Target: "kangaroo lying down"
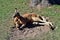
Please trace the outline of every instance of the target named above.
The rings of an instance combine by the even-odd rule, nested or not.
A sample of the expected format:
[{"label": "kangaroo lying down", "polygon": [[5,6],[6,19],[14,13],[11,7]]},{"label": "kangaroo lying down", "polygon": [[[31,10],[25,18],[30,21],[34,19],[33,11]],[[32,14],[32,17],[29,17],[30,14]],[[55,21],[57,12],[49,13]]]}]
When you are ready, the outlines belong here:
[{"label": "kangaroo lying down", "polygon": [[[21,29],[22,28],[26,25],[28,24],[26,23],[30,23],[30,22],[34,24],[47,25],[53,26],[51,22],[46,21],[46,20],[47,19],[42,16],[40,16],[34,13],[25,13],[25,14],[21,16],[18,11],[16,7],[14,18],[14,24],[18,30],[19,25]],[[41,22],[43,23],[38,23],[37,21]]]}]

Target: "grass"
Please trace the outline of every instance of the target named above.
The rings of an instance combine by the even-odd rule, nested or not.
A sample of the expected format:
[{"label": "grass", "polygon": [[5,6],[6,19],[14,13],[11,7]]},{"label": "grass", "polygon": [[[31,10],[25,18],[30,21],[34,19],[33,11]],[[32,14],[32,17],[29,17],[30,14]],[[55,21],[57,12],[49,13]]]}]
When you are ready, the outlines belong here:
[{"label": "grass", "polygon": [[33,39],[28,39],[31,40],[41,40],[39,39],[44,40],[60,40],[60,35],[59,37],[60,33],[60,5],[55,5],[50,8],[45,8],[41,10],[33,9],[33,11],[30,7],[29,9],[29,6],[27,2],[29,1],[27,0],[0,0],[0,40],[8,40],[10,38],[8,38],[10,31],[10,27],[12,27],[13,26],[12,17],[14,13],[14,11],[15,9],[13,8],[18,8],[19,9],[21,14],[23,14],[25,12],[32,12],[32,11],[40,15],[46,16],[50,17],[50,18],[53,22],[56,27],[59,27],[57,29],[46,34],[42,37],[40,37],[38,36],[37,38]]}]

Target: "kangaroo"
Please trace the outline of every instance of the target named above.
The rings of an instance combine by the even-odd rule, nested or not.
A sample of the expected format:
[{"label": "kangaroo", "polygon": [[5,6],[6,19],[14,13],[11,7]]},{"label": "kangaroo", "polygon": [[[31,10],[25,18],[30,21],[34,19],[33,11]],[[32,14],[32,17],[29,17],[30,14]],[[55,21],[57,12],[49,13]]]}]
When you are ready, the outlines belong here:
[{"label": "kangaroo", "polygon": [[[18,30],[19,28],[18,29],[19,25],[21,29],[22,28],[26,25],[27,25],[27,23],[37,24],[44,25],[51,25],[49,26],[53,27],[53,24],[50,22],[46,21],[46,18],[43,16],[38,15],[34,13],[25,13],[21,16],[18,11],[17,8],[15,8],[16,10],[15,11],[14,20],[14,24]],[[40,23],[38,23],[39,20]]]}]

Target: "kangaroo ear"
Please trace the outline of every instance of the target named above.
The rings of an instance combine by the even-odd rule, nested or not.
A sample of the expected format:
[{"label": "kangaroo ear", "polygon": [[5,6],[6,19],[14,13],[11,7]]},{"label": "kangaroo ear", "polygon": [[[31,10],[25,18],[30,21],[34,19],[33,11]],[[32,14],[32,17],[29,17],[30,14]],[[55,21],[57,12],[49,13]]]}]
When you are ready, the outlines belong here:
[{"label": "kangaroo ear", "polygon": [[16,7],[15,9],[15,13],[19,13],[18,9]]},{"label": "kangaroo ear", "polygon": [[15,12],[13,17],[16,18],[14,17],[20,16],[19,12],[17,8],[15,8]]}]

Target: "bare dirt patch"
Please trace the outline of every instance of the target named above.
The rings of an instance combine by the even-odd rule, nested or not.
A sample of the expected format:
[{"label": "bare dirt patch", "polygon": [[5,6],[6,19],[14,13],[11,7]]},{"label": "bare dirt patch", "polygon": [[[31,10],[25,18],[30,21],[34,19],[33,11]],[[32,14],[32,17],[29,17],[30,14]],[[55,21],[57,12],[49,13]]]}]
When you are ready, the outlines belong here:
[{"label": "bare dirt patch", "polygon": [[38,26],[31,28],[25,28],[22,30],[17,30],[16,28],[12,29],[11,34],[10,40],[19,40],[19,39],[23,40],[25,38],[33,38],[39,35],[43,35],[43,33],[48,33],[46,32],[50,31],[50,26],[46,25],[44,26]]}]

